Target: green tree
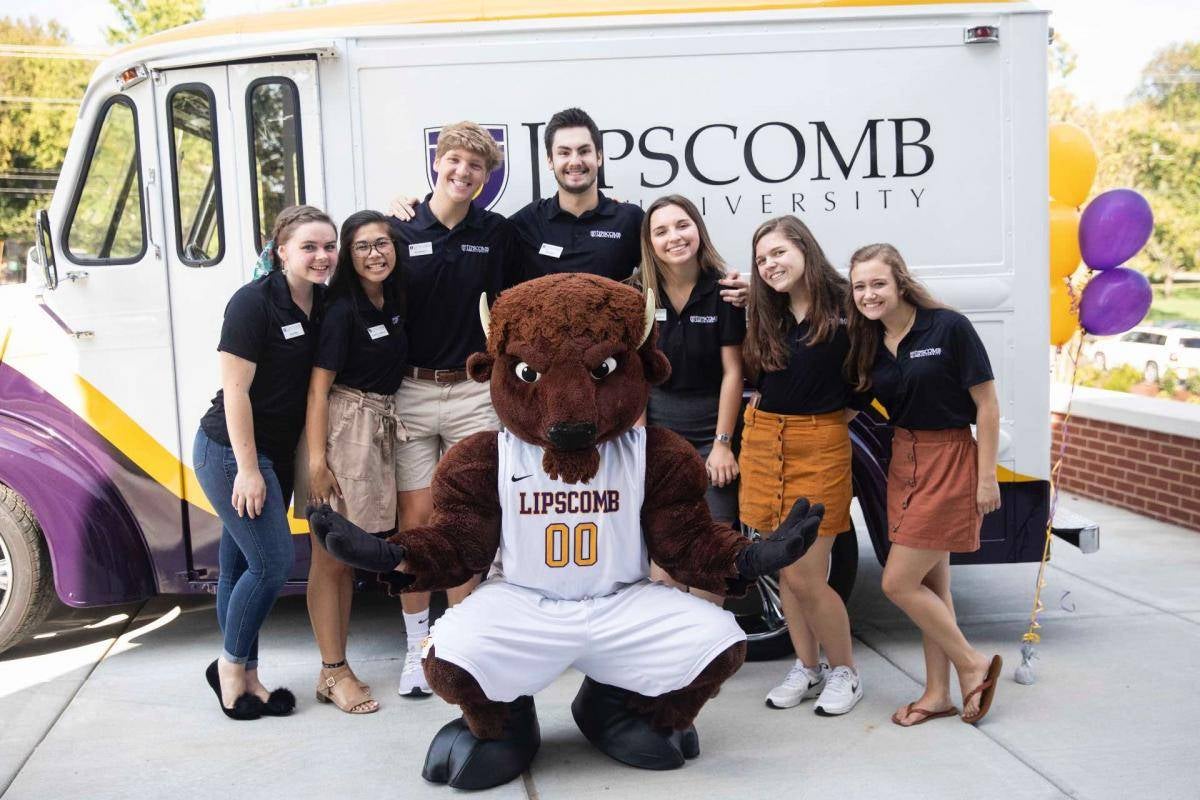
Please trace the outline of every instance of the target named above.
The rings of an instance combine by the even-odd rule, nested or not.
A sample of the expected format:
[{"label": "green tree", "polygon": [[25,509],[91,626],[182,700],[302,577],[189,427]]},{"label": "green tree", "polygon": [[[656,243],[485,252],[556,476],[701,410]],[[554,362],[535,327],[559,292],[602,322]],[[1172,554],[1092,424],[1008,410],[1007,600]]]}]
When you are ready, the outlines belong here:
[{"label": "green tree", "polygon": [[120,25],[107,28],[106,38],[110,44],[116,45],[129,43],[148,35],[202,19],[205,13],[205,0],[108,0],[120,19]]},{"label": "green tree", "polygon": [[[50,189],[60,167],[75,121],[78,108],[74,101],[82,97],[94,65],[91,61],[31,56],[0,58],[0,85],[9,99],[0,102],[0,238],[14,251],[31,240],[34,211],[48,202]],[[65,29],[56,22],[41,23],[34,19],[24,20],[0,17],[0,40],[9,44],[60,47],[70,44]]]}]

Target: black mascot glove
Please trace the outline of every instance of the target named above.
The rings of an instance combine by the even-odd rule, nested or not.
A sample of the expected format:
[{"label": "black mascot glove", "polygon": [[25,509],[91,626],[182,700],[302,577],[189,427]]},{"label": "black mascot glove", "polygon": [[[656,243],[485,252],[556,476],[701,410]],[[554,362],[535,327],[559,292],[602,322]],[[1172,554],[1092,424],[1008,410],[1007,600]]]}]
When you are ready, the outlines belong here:
[{"label": "black mascot glove", "polygon": [[818,529],[824,513],[824,507],[820,503],[810,507],[807,498],[800,498],[794,504],[787,518],[776,531],[754,542],[739,553],[736,562],[739,579],[752,581],[763,575],[774,573],[798,560],[816,540]]},{"label": "black mascot glove", "polygon": [[407,554],[405,547],[371,535],[351,523],[338,513],[334,512],[328,504],[309,506],[306,510],[310,528],[323,547],[338,560],[360,569],[385,573],[393,571],[396,566],[404,560]]}]

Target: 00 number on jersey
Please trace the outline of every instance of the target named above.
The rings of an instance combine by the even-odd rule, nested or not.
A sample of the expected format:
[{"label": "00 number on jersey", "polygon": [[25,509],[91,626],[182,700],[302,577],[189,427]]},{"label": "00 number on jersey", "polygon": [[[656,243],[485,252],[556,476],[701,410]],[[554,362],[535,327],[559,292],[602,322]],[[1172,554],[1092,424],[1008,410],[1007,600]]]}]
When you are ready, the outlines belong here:
[{"label": "00 number on jersey", "polygon": [[545,528],[545,544],[546,548],[545,561],[546,565],[553,568],[561,568],[573,561],[578,567],[588,567],[596,564],[598,557],[598,530],[595,523],[585,522],[575,526],[573,532],[569,526],[563,523],[552,523]]}]

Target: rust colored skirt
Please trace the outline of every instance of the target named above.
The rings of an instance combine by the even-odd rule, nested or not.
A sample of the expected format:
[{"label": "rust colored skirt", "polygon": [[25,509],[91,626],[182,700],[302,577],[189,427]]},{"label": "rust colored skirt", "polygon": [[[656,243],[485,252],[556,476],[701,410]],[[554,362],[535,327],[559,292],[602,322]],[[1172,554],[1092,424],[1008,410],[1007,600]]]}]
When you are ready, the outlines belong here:
[{"label": "rust colored skirt", "polygon": [[968,428],[926,431],[915,431],[897,427],[894,432],[887,484],[887,510],[890,542],[914,548],[966,553],[979,550],[981,521],[976,502],[978,479],[977,445]]},{"label": "rust colored skirt", "polygon": [[811,503],[824,503],[825,511],[819,530],[819,536],[832,536],[850,530],[851,472],[852,451],[847,424],[842,411],[815,415],[782,415],[766,413],[748,407],[745,412],[740,457],[739,511],[742,522],[766,534],[775,530],[799,497],[807,497]]}]

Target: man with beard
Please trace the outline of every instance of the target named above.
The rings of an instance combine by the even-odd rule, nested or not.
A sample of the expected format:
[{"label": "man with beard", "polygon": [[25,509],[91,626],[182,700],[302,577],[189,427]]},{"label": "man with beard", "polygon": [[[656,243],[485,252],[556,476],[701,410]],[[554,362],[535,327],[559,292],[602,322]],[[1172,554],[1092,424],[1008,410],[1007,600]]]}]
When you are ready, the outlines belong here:
[{"label": "man with beard", "polygon": [[559,187],[556,195],[531,202],[510,218],[521,240],[525,264],[531,278],[554,273],[583,272],[622,281],[629,277],[640,261],[639,231],[644,215],[639,205],[615,201],[599,191],[599,171],[603,164],[602,137],[596,124],[586,112],[578,108],[569,108],[554,114],[547,125],[544,136],[547,159]]}]

